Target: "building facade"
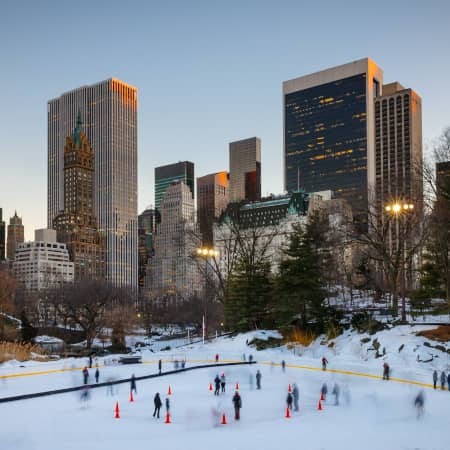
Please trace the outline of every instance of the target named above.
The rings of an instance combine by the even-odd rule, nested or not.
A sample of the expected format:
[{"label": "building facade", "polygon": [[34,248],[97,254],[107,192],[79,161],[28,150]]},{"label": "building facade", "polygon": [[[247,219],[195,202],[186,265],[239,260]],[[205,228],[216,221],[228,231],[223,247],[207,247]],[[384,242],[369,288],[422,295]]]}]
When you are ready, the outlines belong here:
[{"label": "building facade", "polygon": [[197,221],[198,222],[203,246],[213,246],[213,225],[227,207],[229,202],[228,181],[228,173],[224,171],[197,178]]},{"label": "building facade", "polygon": [[222,215],[218,223],[214,225],[214,246],[219,255],[219,266],[225,277],[231,262],[231,258],[235,258],[235,254],[239,247],[245,241],[249,242],[248,246],[254,245],[264,249],[267,258],[270,262],[273,270],[277,270],[283,256],[282,250],[288,239],[294,224],[302,224],[306,223],[309,205],[310,196],[302,191],[296,191],[285,195],[268,197],[256,202],[231,203]]},{"label": "building facade", "polygon": [[243,200],[253,201],[257,201],[261,199],[261,140],[257,137],[245,139],[229,143],[229,198],[231,202],[239,202]]},{"label": "building facade", "polygon": [[7,259],[10,261],[14,261],[16,249],[18,244],[24,242],[24,227],[22,223],[22,218],[18,217],[16,210],[14,216],[10,218],[7,234]]},{"label": "building facade", "polygon": [[144,287],[147,266],[150,262],[149,260],[153,255],[154,251],[153,246],[153,241],[156,230],[156,210],[150,207],[144,210],[138,217],[138,271],[139,269],[138,278],[138,284],[140,288]]},{"label": "building facade", "polygon": [[5,221],[3,221],[3,211],[1,207],[0,209],[0,262],[5,260],[5,255],[6,257],[5,250],[6,250],[5,246],[6,242],[5,243],[6,238],[5,231]]},{"label": "building facade", "polygon": [[381,96],[375,97],[375,146],[376,168],[375,199],[377,211],[382,214],[387,204],[399,201],[414,205],[416,212],[422,210],[423,206],[422,148],[422,116],[421,99],[412,89],[405,89],[400,83],[396,82],[382,86]]},{"label": "building facade", "polygon": [[445,195],[450,200],[450,161],[444,161],[436,163],[436,191],[438,197]]},{"label": "building facade", "polygon": [[54,218],[64,209],[64,149],[67,137],[72,131],[79,111],[83,118],[85,135],[95,151],[94,202],[94,210],[99,228],[105,239],[105,269],[107,281],[115,285],[137,288],[138,263],[137,258],[138,241],[137,226],[137,89],[119,80],[112,78],[90,86],[85,86],[63,94],[59,97],[48,102],[48,225],[52,226]]},{"label": "building facade", "polygon": [[186,161],[176,163],[158,167],[155,168],[155,208],[158,212],[159,210],[166,191],[171,184],[178,181],[182,181],[185,185],[189,187],[191,194],[193,200],[194,196],[194,162]]},{"label": "building facade", "polygon": [[303,189],[307,192],[331,190],[339,197],[345,198],[352,204],[354,215],[364,221],[368,211],[369,195],[375,184],[374,113],[374,97],[378,96],[383,82],[383,71],[371,60],[367,58],[283,82],[284,164],[284,184],[286,192]]},{"label": "building facade", "polygon": [[58,243],[56,237],[56,231],[49,229],[35,230],[35,241],[22,243],[18,244],[15,257],[13,264],[13,271],[14,275],[20,284],[27,290],[36,291],[60,286],[65,283],[72,283],[74,280],[74,265],[69,258],[69,253],[65,244]]},{"label": "building facade", "polygon": [[105,257],[104,238],[98,230],[94,209],[94,180],[95,176],[94,157],[94,151],[82,129],[82,123],[81,114],[78,114],[76,126],[71,135],[67,136],[64,151],[64,210],[53,219],[53,227],[57,232],[58,241],[66,244],[75,269],[75,280],[92,279],[105,280]]},{"label": "building facade", "polygon": [[157,225],[157,230],[154,242],[154,254],[146,278],[148,282],[145,289],[149,292],[148,297],[155,298],[168,298],[187,299],[199,293],[201,287],[198,268],[193,258],[197,248],[201,243],[197,237],[198,233],[195,222],[194,207],[191,190],[183,181],[174,183],[167,189],[160,207],[161,222]]}]

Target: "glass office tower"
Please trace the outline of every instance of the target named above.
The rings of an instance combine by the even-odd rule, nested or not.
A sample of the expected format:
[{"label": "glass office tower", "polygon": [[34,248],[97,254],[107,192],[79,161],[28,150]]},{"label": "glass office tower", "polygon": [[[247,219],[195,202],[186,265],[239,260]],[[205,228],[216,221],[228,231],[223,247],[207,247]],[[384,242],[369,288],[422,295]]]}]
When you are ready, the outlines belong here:
[{"label": "glass office tower", "polygon": [[283,83],[284,114],[284,171],[285,189],[290,192],[302,189],[308,192],[332,190],[337,197],[343,197],[351,203],[356,217],[367,212],[370,187],[375,182],[373,137],[374,137],[373,102],[383,81],[383,73],[370,58],[354,62],[288,81]]}]

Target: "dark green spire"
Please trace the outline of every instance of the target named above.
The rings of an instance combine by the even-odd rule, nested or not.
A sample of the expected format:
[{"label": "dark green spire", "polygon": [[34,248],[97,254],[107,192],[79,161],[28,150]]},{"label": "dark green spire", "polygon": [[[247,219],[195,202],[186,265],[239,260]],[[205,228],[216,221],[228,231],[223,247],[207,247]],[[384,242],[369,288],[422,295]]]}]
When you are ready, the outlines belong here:
[{"label": "dark green spire", "polygon": [[73,133],[73,139],[76,146],[80,146],[81,144],[80,134],[82,126],[81,112],[79,111],[78,110],[76,126]]}]

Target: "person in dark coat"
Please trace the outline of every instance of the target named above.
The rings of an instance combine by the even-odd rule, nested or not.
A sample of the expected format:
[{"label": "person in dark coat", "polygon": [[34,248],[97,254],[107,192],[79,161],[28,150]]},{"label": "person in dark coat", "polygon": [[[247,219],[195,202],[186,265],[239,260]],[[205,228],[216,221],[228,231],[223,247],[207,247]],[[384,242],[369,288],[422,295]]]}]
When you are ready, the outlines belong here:
[{"label": "person in dark coat", "polygon": [[293,398],[292,394],[289,391],[286,399],[287,407],[290,410],[292,410]]},{"label": "person in dark coat", "polygon": [[447,378],[447,377],[444,371],[442,371],[441,374],[440,379],[441,385],[441,389],[444,390],[445,390],[445,386]]},{"label": "person in dark coat", "polygon": [[99,374],[99,369],[97,366],[95,373],[95,379],[97,384],[99,382],[99,378],[100,372]]},{"label": "person in dark coat", "polygon": [[327,391],[328,393],[327,384],[325,383],[324,382],[321,388],[321,394],[322,394],[324,399],[326,399]]},{"label": "person in dark coat", "polygon": [[162,405],[162,401],[161,401],[159,393],[156,393],[155,397],[154,398],[154,410],[153,417],[155,417],[156,416],[159,420],[160,416],[160,409]]},{"label": "person in dark coat", "polygon": [[216,374],[215,380],[214,378],[215,388],[214,395],[218,396],[220,392],[220,387],[221,381],[218,374],[217,376]]},{"label": "person in dark coat", "polygon": [[249,361],[251,364],[253,360],[253,356],[251,353],[249,356]]},{"label": "person in dark coat", "polygon": [[448,391],[449,390],[450,392],[450,371],[447,376]]},{"label": "person in dark coat", "polygon": [[159,374],[161,374],[162,368],[162,361],[161,358],[158,362],[158,366]]},{"label": "person in dark coat", "polygon": [[286,364],[284,360],[283,359],[281,363],[282,369],[282,371],[285,372]]},{"label": "person in dark coat", "polygon": [[420,391],[416,397],[414,403],[415,406],[417,410],[417,417],[418,419],[423,416],[424,410],[424,395],[423,391]]},{"label": "person in dark coat", "polygon": [[88,384],[89,375],[89,371],[88,371],[87,367],[84,367],[83,372],[82,370],[83,376],[83,381],[85,385]]},{"label": "person in dark coat", "polygon": [[384,362],[383,367],[383,380],[389,380],[390,372],[390,368],[388,363],[386,362]]},{"label": "person in dark coat", "polygon": [[92,368],[92,356],[90,353],[89,358],[89,368]]},{"label": "person in dark coat", "polygon": [[166,414],[170,412],[170,402],[169,397],[166,397],[165,402]]},{"label": "person in dark coat", "polygon": [[322,357],[322,370],[324,370],[325,371],[327,367],[328,361],[326,358],[327,357]]},{"label": "person in dark coat", "polygon": [[225,388],[226,382],[225,375],[226,374],[222,373],[220,378],[221,392],[221,393],[225,393]]},{"label": "person in dark coat", "polygon": [[436,370],[434,370],[433,375],[433,384],[435,390],[436,388],[438,378],[438,374]]},{"label": "person in dark coat", "polygon": [[235,411],[235,420],[240,420],[240,410],[242,407],[242,401],[238,391],[236,391],[232,399]]},{"label": "person in dark coat", "polygon": [[294,408],[295,412],[299,410],[299,391],[298,387],[295,382],[293,385],[292,393]]},{"label": "person in dark coat", "polygon": [[134,390],[134,393],[138,394],[137,393],[137,392],[135,376],[133,373],[130,380],[130,392],[131,394]]},{"label": "person in dark coat", "polygon": [[259,391],[261,388],[261,380],[262,376],[260,370],[259,372],[259,368],[256,373],[256,386]]},{"label": "person in dark coat", "polygon": [[338,384],[334,384],[334,385],[332,392],[333,396],[334,394],[335,400],[335,405],[338,406],[339,404],[339,399],[340,389]]}]

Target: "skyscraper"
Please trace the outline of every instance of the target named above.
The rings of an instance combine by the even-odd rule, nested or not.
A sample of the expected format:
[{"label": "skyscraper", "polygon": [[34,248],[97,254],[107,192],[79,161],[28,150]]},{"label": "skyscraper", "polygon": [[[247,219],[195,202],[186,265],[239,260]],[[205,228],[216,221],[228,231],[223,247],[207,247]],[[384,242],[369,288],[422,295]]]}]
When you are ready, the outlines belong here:
[{"label": "skyscraper", "polygon": [[203,245],[209,246],[213,245],[213,223],[218,219],[229,203],[228,180],[228,175],[226,171],[216,173],[197,178],[197,220],[199,224],[200,231],[202,238]]},{"label": "skyscraper", "polygon": [[89,279],[95,279],[100,280],[104,279],[104,240],[102,235],[98,232],[97,223],[93,208],[94,200],[94,178],[95,174],[94,161],[94,151],[82,129],[81,114],[78,114],[76,126],[72,135],[67,136],[64,152],[64,210],[54,218],[53,224],[58,236],[58,242],[66,243],[71,259],[74,264],[76,280]]},{"label": "skyscraper", "polygon": [[5,223],[2,218],[2,208],[0,208],[0,262],[5,260]]},{"label": "skyscraper", "polygon": [[153,255],[153,241],[155,236],[156,226],[156,213],[155,209],[147,207],[138,217],[138,283],[140,288],[144,286],[147,267],[149,260]]},{"label": "skyscraper", "polygon": [[375,140],[376,172],[375,195],[377,210],[382,213],[385,207],[389,203],[400,201],[413,204],[416,211],[421,211],[423,198],[422,157],[422,132],[421,99],[413,90],[404,88],[401,84],[395,82],[382,86],[381,95],[375,98]]},{"label": "skyscraper", "polygon": [[378,96],[383,82],[383,72],[372,60],[367,58],[287,81],[283,82],[284,144],[284,183],[286,192],[303,189],[309,192],[332,190],[336,196],[345,198],[352,204],[354,215],[364,217],[368,209],[368,193],[375,183],[374,116],[374,97]]},{"label": "skyscraper", "polygon": [[194,162],[186,161],[176,163],[158,167],[155,168],[155,209],[159,211],[161,203],[164,197],[166,191],[171,184],[178,181],[182,181],[187,186],[188,186],[191,192],[192,200],[194,197]]},{"label": "skyscraper", "polygon": [[196,239],[197,233],[194,214],[194,203],[190,189],[183,181],[172,183],[167,189],[160,207],[161,220],[157,227],[157,231],[154,243],[155,252],[150,269],[152,277],[147,277],[150,281],[149,291],[152,297],[190,298],[200,290],[199,281],[199,271],[193,257],[200,242]]},{"label": "skyscraper", "polygon": [[261,141],[258,137],[254,137],[229,143],[229,167],[230,171],[229,180],[229,194],[231,202],[238,202],[242,200],[255,201],[261,199]]},{"label": "skyscraper", "polygon": [[48,103],[48,225],[52,226],[53,220],[64,207],[64,147],[66,138],[72,131],[79,111],[83,117],[85,134],[95,151],[94,204],[94,211],[98,221],[99,229],[105,237],[105,247],[106,279],[113,284],[136,288],[138,268],[137,259],[137,89],[119,80],[112,78],[90,86],[85,86],[66,93]]},{"label": "skyscraper", "polygon": [[10,218],[10,222],[8,226],[7,237],[7,257],[10,261],[14,260],[16,251],[17,245],[24,242],[24,227],[22,223],[22,218],[18,217],[16,211],[14,216]]}]

